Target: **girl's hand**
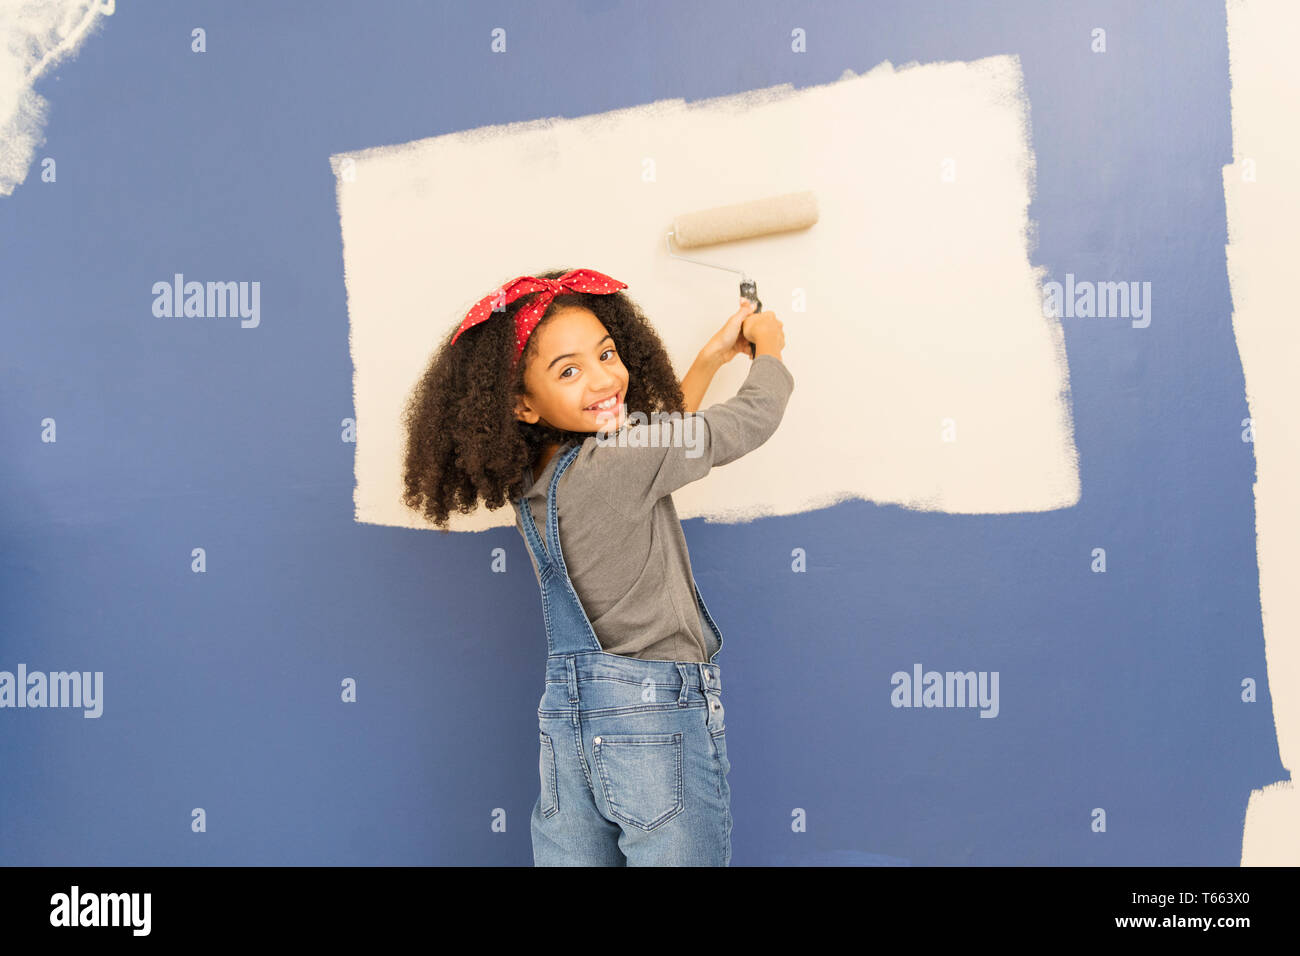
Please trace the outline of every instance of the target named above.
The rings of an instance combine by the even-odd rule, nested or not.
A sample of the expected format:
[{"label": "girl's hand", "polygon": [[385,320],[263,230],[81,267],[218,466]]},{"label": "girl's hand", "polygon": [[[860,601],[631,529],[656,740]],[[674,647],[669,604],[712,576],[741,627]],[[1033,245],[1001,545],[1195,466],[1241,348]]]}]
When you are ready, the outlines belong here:
[{"label": "girl's hand", "polygon": [[749,299],[740,299],[740,309],[730,317],[723,326],[706,344],[703,351],[720,365],[725,364],[738,355],[749,355],[751,342],[744,336],[742,329],[744,322],[754,311],[754,305]]}]

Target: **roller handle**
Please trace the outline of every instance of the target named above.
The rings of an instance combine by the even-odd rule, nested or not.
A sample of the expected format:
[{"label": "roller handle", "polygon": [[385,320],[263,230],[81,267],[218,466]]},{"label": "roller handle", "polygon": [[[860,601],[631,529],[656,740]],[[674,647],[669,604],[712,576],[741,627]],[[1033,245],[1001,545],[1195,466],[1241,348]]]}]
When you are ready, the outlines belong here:
[{"label": "roller handle", "polygon": [[[756,312],[762,311],[762,305],[757,294],[756,283],[751,280],[745,280],[740,283],[740,296],[754,303]],[[750,342],[751,359],[756,358],[756,351],[754,343]]]}]

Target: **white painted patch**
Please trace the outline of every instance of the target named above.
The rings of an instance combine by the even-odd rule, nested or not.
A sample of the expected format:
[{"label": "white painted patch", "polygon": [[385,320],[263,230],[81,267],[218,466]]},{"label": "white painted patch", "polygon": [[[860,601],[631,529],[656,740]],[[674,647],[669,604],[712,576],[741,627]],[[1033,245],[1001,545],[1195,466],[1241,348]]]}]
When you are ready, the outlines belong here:
[{"label": "white painted patch", "polygon": [[34,84],[56,65],[75,55],[98,21],[113,12],[115,0],[0,0],[0,195],[11,195],[15,187],[25,181],[37,148],[44,143],[44,130],[48,115],[48,101],[34,91]]},{"label": "white painted patch", "polygon": [[[1300,558],[1300,510],[1296,505],[1296,489],[1300,487],[1300,393],[1296,373],[1300,366],[1300,330],[1295,309],[1294,274],[1300,251],[1296,230],[1300,215],[1300,179],[1297,175],[1300,136],[1295,117],[1300,98],[1300,67],[1294,54],[1300,38],[1300,6],[1292,0],[1231,0],[1226,4],[1231,88],[1233,163],[1223,168],[1228,234],[1226,256],[1233,303],[1233,326],[1243,367],[1249,416],[1254,432],[1257,559],[1268,678],[1281,763],[1294,773],[1300,758],[1300,645],[1300,601],[1295,588]],[[1241,866],[1294,866],[1300,863],[1300,796],[1293,782],[1279,782],[1251,793],[1244,825]],[[1252,675],[1262,688],[1261,675],[1232,674],[1230,683]]]},{"label": "white painted patch", "polygon": [[[1077,504],[1080,490],[1061,320],[1044,316],[1040,291],[1046,270],[1029,264],[1033,231],[1028,218],[1035,168],[1019,58],[996,56],[980,60],[877,68],[799,91],[788,85],[693,103],[671,100],[589,116],[497,126],[331,157],[336,172],[353,159],[354,182],[340,177],[338,195],[355,372],[357,519],[382,524],[425,526],[401,501],[401,408],[436,342],[475,302],[511,276],[564,267],[591,267],[621,280],[657,327],[680,373],[736,307],[737,276],[668,257],[664,240],[674,214],[807,189],[817,193],[822,218],[811,230],[689,250],[690,256],[748,271],[786,328],[784,359],[797,381],[781,428],[762,448],[673,494],[680,516],[729,521],[809,510],[851,497],[960,514],[1046,511]],[[739,357],[717,374],[703,406],[734,395],[749,362]],[[512,512],[479,510],[473,517],[453,516],[453,529],[474,530],[513,523]],[[798,289],[806,295],[806,311],[793,311]]]}]

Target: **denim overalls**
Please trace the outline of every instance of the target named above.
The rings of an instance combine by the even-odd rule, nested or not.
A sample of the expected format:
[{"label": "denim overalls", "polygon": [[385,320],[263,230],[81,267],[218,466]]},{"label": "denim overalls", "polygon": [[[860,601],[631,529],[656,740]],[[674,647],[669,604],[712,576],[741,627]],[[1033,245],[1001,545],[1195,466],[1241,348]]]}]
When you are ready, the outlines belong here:
[{"label": "denim overalls", "polygon": [[701,616],[718,645],[707,663],[640,659],[603,651],[568,575],[559,541],[555,491],[561,476],[582,448],[577,443],[558,460],[547,494],[546,545],[544,549],[526,495],[518,500],[526,540],[537,562],[548,647],[544,692],[538,706],[540,794],[530,816],[535,865],[729,865],[732,822],[719,666],[715,662],[723,637],[691,580]]}]

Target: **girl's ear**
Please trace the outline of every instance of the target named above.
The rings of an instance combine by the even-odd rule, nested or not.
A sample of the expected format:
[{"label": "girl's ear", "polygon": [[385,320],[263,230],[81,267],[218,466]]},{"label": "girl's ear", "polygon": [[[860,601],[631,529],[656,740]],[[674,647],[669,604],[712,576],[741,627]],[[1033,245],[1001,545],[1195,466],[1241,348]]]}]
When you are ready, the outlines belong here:
[{"label": "girl's ear", "polygon": [[517,400],[515,408],[515,417],[520,421],[530,424],[536,424],[540,417],[537,412],[530,408],[522,397]]}]

